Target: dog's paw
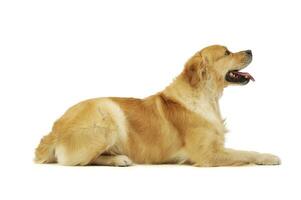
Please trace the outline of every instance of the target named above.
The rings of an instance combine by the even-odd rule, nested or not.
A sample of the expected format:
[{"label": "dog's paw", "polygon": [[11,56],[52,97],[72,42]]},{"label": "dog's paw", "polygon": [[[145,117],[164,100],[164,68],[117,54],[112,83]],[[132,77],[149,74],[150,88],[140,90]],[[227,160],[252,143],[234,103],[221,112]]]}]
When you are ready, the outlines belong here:
[{"label": "dog's paw", "polygon": [[127,156],[123,155],[117,155],[119,156],[115,156],[112,164],[115,166],[124,167],[133,165],[133,163]]},{"label": "dog's paw", "polygon": [[281,161],[279,157],[271,154],[267,154],[263,153],[265,154],[260,154],[257,158],[255,162],[255,164],[260,165],[280,165],[281,163]]}]

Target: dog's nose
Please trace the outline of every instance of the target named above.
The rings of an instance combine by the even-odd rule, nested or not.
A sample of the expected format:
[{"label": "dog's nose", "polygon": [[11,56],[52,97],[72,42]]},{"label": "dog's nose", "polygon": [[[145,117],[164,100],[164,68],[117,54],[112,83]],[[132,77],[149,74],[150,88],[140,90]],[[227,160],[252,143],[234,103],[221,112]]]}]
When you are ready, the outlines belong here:
[{"label": "dog's nose", "polygon": [[250,50],[246,50],[245,53],[250,56],[252,56],[252,51]]}]

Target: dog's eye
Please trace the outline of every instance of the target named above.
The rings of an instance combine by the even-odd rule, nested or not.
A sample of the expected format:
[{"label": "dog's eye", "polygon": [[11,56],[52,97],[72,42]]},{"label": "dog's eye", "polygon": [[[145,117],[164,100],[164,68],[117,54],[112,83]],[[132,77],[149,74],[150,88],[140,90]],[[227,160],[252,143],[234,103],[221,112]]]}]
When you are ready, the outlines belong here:
[{"label": "dog's eye", "polygon": [[230,55],[231,52],[228,50],[226,50],[224,55],[227,56],[225,55]]}]

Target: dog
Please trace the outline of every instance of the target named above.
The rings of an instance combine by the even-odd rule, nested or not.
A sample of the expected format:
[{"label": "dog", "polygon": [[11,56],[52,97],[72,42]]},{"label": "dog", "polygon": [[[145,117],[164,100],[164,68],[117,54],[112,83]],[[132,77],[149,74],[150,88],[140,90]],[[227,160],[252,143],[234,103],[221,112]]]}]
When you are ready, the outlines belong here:
[{"label": "dog", "polygon": [[240,71],[250,64],[252,60],[252,54],[251,50],[242,51],[234,53],[229,51],[226,47],[219,45],[212,45],[201,50],[191,57],[186,63],[182,72],[175,78],[173,82],[162,91],[144,99],[111,97],[90,99],[79,103],[66,111],[62,117],[55,122],[50,133],[43,137],[35,152],[35,162],[40,163],[57,163],[70,166],[81,165],[129,166],[135,164],[185,164],[203,167],[234,166],[254,164],[261,165],[280,165],[280,160],[276,155],[230,149],[224,147],[226,129],[220,111],[218,102],[222,94],[224,88],[230,85],[246,85],[249,81],[254,79],[249,73]]}]

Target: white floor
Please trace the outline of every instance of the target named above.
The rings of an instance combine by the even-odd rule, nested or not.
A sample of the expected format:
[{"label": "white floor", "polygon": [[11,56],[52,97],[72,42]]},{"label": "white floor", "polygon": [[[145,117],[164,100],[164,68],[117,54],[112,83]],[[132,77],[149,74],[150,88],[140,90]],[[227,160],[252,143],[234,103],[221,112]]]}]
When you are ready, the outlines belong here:
[{"label": "white floor", "polygon": [[103,167],[99,166],[83,167],[67,167],[56,165],[41,165],[28,163],[28,165],[7,167],[2,171],[1,180],[2,184],[1,188],[0,199],[53,199],[163,199],[260,199],[300,199],[300,185],[298,184],[300,177],[297,167],[293,168],[289,168],[286,164],[279,166],[254,166],[240,167],[200,168],[188,166],[177,166],[171,165],[149,166],[140,165],[129,167]]}]

